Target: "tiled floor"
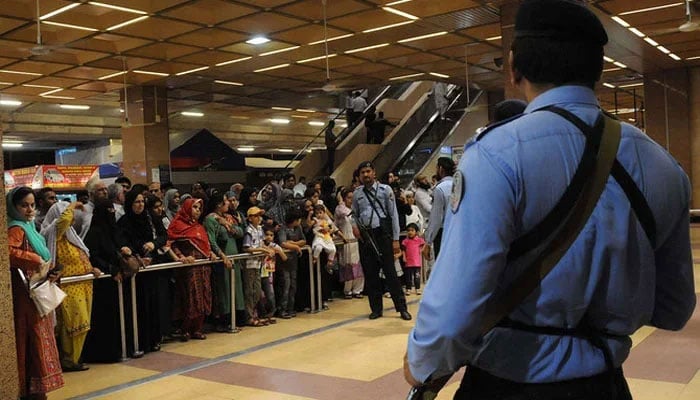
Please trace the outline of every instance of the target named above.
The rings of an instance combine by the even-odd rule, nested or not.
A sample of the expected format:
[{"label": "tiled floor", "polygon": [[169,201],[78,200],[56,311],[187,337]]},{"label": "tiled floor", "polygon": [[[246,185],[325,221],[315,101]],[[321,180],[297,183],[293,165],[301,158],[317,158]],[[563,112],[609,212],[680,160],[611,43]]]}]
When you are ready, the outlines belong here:
[{"label": "tiled floor", "polygon": [[[148,354],[143,358],[112,365],[91,365],[90,371],[66,374],[66,387],[50,394],[49,399],[139,399],[188,400],[193,399],[280,400],[329,399],[350,398],[392,400],[404,399],[408,388],[403,381],[401,369],[407,334],[413,323],[400,320],[397,313],[385,312],[385,317],[375,321],[366,320],[368,309],[366,300],[335,300],[330,310],[317,314],[300,314],[298,318],[267,327],[249,328],[238,334],[210,334],[208,340],[164,345],[161,352]],[[700,400],[700,309],[696,309],[694,316],[682,332],[670,332],[644,327],[633,336],[633,349],[624,367],[635,400]],[[695,260],[696,290],[700,291],[700,227],[692,229]],[[457,375],[437,399],[451,399],[459,384]],[[410,296],[410,312],[417,313],[417,297]],[[391,308],[391,302],[385,298],[385,309]]]}]

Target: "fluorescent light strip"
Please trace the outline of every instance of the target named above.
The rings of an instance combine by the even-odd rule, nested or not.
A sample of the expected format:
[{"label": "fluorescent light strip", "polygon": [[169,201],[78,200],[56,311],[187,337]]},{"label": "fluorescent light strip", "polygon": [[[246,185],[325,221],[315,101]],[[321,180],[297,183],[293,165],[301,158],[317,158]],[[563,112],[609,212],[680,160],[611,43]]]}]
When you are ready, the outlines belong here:
[{"label": "fluorescent light strip", "polygon": [[[323,56],[313,57],[314,58],[305,59],[297,61],[297,63],[305,63],[320,60],[325,59],[326,57],[324,54]],[[336,57],[338,55],[334,53],[335,54],[330,54],[329,53],[328,58]]]},{"label": "fluorescent light strip", "polygon": [[21,86],[27,87],[38,88],[52,89],[56,89],[59,87],[51,86],[42,85],[30,84],[22,84]]},{"label": "fluorescent light strip", "polygon": [[57,88],[52,90],[39,94],[39,96],[45,96],[53,94],[65,90],[62,88]]},{"label": "fluorescent light strip", "polygon": [[613,63],[613,64],[621,68],[626,69],[627,67],[626,65],[620,62],[616,61],[614,62]]},{"label": "fluorescent light strip", "polygon": [[269,122],[276,124],[289,124],[290,122],[290,120],[289,119],[279,118],[272,118],[268,120],[271,121]]},{"label": "fluorescent light strip", "polygon": [[284,107],[271,107],[271,109],[281,111],[290,111],[294,110],[292,108]]},{"label": "fluorescent light strip", "polygon": [[392,80],[398,80],[416,77],[419,76],[424,75],[424,73],[414,73],[416,74],[412,74],[400,76],[389,78],[390,82]]},{"label": "fluorescent light strip", "polygon": [[95,32],[99,31],[98,29],[82,26],[63,23],[61,23],[50,21],[42,21],[42,23],[49,25],[62,27],[69,28],[86,31]]},{"label": "fluorescent light strip", "polygon": [[73,3],[46,14],[40,17],[39,19],[42,20],[46,19],[64,12],[76,7],[80,5],[80,3]]},{"label": "fluorescent light strip", "polygon": [[300,48],[300,46],[294,46],[290,47],[277,50],[266,52],[259,54],[259,56],[264,56],[276,54],[285,52],[293,50]]},{"label": "fluorescent light strip", "polygon": [[58,106],[63,109],[76,110],[89,110],[90,108],[90,106],[86,105],[78,105],[66,104],[62,104]]},{"label": "fluorescent light strip", "polygon": [[388,12],[407,18],[412,20],[416,20],[420,19],[418,17],[408,13],[389,7],[382,7],[382,9]]},{"label": "fluorescent light strip", "polygon": [[128,71],[122,71],[103,76],[98,78],[98,80],[103,80],[108,79],[125,74]]},{"label": "fluorescent light strip", "polygon": [[291,115],[292,118],[295,118],[308,119],[308,116],[302,115]]},{"label": "fluorescent light strip", "polygon": [[671,52],[671,51],[667,49],[663,46],[657,46],[657,49],[661,51],[666,54],[670,54]]},{"label": "fluorescent light strip", "polygon": [[673,59],[677,61],[680,61],[681,59],[680,57],[673,53],[670,53],[669,56]]},{"label": "fluorescent light strip", "polygon": [[44,94],[43,98],[57,99],[68,100],[75,100],[75,97],[63,96],[45,95]]},{"label": "fluorescent light strip", "polygon": [[38,73],[28,72],[19,71],[5,70],[0,70],[0,73],[16,74],[23,75],[37,76],[41,76],[43,74]]},{"label": "fluorescent light strip", "polygon": [[637,29],[638,28],[630,27],[629,30],[637,36],[641,38],[644,38],[646,35],[642,32]]},{"label": "fluorescent light strip", "polygon": [[14,85],[14,83],[8,82],[0,82],[0,85]]},{"label": "fluorescent light strip", "polygon": [[604,56],[603,59],[604,57],[604,61],[612,63],[613,61],[614,63],[614,59],[610,58],[611,57]]},{"label": "fluorescent light strip", "polygon": [[614,89],[615,87],[615,86],[611,84],[606,82],[607,83],[603,83],[602,85],[608,88],[610,88]]},{"label": "fluorescent light strip", "polygon": [[500,36],[495,36],[484,39],[487,41],[493,41],[502,39],[502,36],[498,35]]},{"label": "fluorescent light strip", "polygon": [[369,33],[377,31],[379,31],[396,27],[405,25],[410,24],[415,22],[415,20],[408,20],[410,21],[406,21],[378,27],[369,29],[362,31],[362,33]]},{"label": "fluorescent light strip", "polygon": [[296,109],[297,112],[311,113],[315,113],[316,111],[317,110],[307,109]]},{"label": "fluorescent light strip", "polygon": [[695,56],[691,57],[685,59],[687,60],[695,60],[700,59],[700,56]]},{"label": "fluorescent light strip", "polygon": [[381,44],[370,46],[359,48],[354,49],[346,51],[345,50],[345,54],[351,54],[355,53],[374,49],[384,47],[389,45],[389,43],[385,43]]},{"label": "fluorescent light strip", "polygon": [[649,37],[645,37],[644,40],[646,42],[655,47],[659,45],[658,42],[657,42]]},{"label": "fluorescent light strip", "polygon": [[244,61],[248,60],[252,58],[251,56],[247,56],[249,57],[245,57],[227,61],[216,64],[214,65],[218,67],[227,65]]},{"label": "fluorescent light strip", "polygon": [[151,71],[139,70],[134,70],[133,72],[135,73],[147,75],[161,76],[165,77],[170,75],[166,73],[164,73]]},{"label": "fluorescent light strip", "polygon": [[107,28],[106,30],[108,31],[115,30],[134,23],[139,22],[148,18],[150,17],[148,15],[144,15],[133,19]]},{"label": "fluorescent light strip", "polygon": [[617,16],[613,16],[612,19],[623,27],[627,28],[631,27],[629,26],[631,25],[621,18]]},{"label": "fluorescent light strip", "polygon": [[324,43],[325,41],[329,42],[346,38],[354,36],[354,33],[349,33],[351,34],[347,34],[329,38],[326,40],[320,40],[308,43],[308,45],[314,45]]},{"label": "fluorescent light strip", "polygon": [[603,72],[609,72],[621,70],[622,69],[618,67],[614,67],[612,68],[604,69]]},{"label": "fluorescent light strip", "polygon": [[18,106],[22,104],[22,102],[21,101],[11,100],[0,100],[0,105],[7,106]]},{"label": "fluorescent light strip", "polygon": [[243,83],[236,82],[230,81],[219,80],[215,80],[214,82],[219,84],[235,86],[243,86]]},{"label": "fluorescent light strip", "polygon": [[389,3],[385,4],[385,6],[391,6],[400,4],[412,1],[413,0],[399,0]]},{"label": "fluorescent light strip", "polygon": [[247,44],[255,45],[262,44],[270,42],[270,39],[267,38],[263,36],[256,36],[258,37],[254,37],[246,41]]},{"label": "fluorescent light strip", "polygon": [[319,121],[310,121],[309,120],[308,125],[313,126],[325,126],[326,124],[326,123]]},{"label": "fluorescent light strip", "polygon": [[626,88],[642,86],[645,84],[643,82],[639,82],[639,83],[630,84],[622,85],[618,86],[621,88]]},{"label": "fluorescent light strip", "polygon": [[203,113],[199,112],[194,112],[184,111],[180,113],[181,115],[191,117],[203,117],[204,115]]},{"label": "fluorescent light strip", "polygon": [[19,148],[23,147],[23,144],[21,143],[7,143],[3,142],[2,145],[3,148]]},{"label": "fluorescent light strip", "polygon": [[255,148],[253,147],[237,147],[236,150],[240,152],[251,152],[255,150]]},{"label": "fluorescent light strip", "polygon": [[430,72],[429,74],[436,77],[443,78],[445,79],[451,77],[448,75],[438,73]]},{"label": "fluorescent light strip", "polygon": [[664,5],[640,9],[628,11],[620,13],[619,15],[627,15],[645,12],[658,10],[672,7],[679,6],[685,4],[682,2],[677,2],[679,3],[675,3]]},{"label": "fluorescent light strip", "polygon": [[203,66],[205,67],[201,67],[190,70],[185,71],[178,73],[174,74],[177,76],[180,76],[188,74],[205,70],[209,69],[209,66]]},{"label": "fluorescent light strip", "polygon": [[435,33],[418,36],[400,40],[399,39],[398,43],[404,43],[421,40],[434,37],[445,35],[449,32],[445,31],[441,31],[443,32],[437,32]]},{"label": "fluorescent light strip", "polygon": [[286,64],[282,64],[264,68],[252,71],[255,72],[263,72],[278,69],[282,68],[287,67],[291,64],[287,63]]},{"label": "fluorescent light strip", "polygon": [[139,10],[108,4],[97,2],[96,2],[91,1],[87,3],[89,4],[100,7],[108,8],[120,11],[144,15],[148,14],[147,12]]},{"label": "fluorescent light strip", "polygon": [[287,153],[292,153],[293,151],[292,149],[280,148],[276,149],[280,152]]}]

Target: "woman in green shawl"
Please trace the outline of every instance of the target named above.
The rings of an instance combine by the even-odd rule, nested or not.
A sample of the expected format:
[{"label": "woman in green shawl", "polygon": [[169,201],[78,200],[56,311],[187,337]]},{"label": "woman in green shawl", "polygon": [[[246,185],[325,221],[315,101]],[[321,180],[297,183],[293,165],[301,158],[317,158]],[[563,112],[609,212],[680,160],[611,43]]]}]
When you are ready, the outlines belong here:
[{"label": "woman in green shawl", "polygon": [[28,286],[21,275],[34,282],[47,278],[55,282],[59,275],[57,271],[51,270],[50,252],[43,237],[37,230],[33,221],[35,214],[35,201],[32,189],[27,187],[19,187],[10,191],[6,197],[6,203],[8,218],[8,234],[10,267],[12,279],[13,303],[17,357],[19,377],[20,395],[22,399],[46,399],[46,393],[60,388],[64,384],[51,316],[41,317],[29,296]]}]

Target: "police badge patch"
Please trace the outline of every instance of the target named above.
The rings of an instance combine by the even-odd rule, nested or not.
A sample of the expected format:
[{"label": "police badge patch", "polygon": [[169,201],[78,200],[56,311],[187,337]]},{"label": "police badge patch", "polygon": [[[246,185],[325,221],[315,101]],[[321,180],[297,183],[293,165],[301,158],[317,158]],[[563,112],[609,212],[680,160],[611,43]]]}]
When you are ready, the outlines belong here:
[{"label": "police badge patch", "polygon": [[462,199],[464,190],[464,179],[461,171],[457,170],[453,175],[452,190],[450,197],[451,208],[453,213],[456,213],[458,209]]}]

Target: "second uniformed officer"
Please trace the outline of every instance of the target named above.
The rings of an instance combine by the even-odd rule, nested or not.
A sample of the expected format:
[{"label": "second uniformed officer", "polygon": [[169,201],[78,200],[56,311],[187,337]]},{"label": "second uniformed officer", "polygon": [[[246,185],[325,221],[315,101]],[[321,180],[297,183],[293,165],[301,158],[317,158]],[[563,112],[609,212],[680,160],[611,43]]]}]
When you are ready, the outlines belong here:
[{"label": "second uniformed officer", "polygon": [[371,162],[365,161],[358,166],[359,175],[362,185],[354,191],[352,210],[356,224],[361,232],[360,255],[362,267],[365,275],[365,289],[371,309],[370,319],[375,319],[381,317],[383,312],[382,287],[380,276],[380,269],[384,273],[389,290],[396,309],[404,320],[411,320],[411,315],[407,310],[406,301],[394,265],[394,254],[400,253],[399,240],[399,224],[393,191],[389,186],[377,182],[374,168]]}]

